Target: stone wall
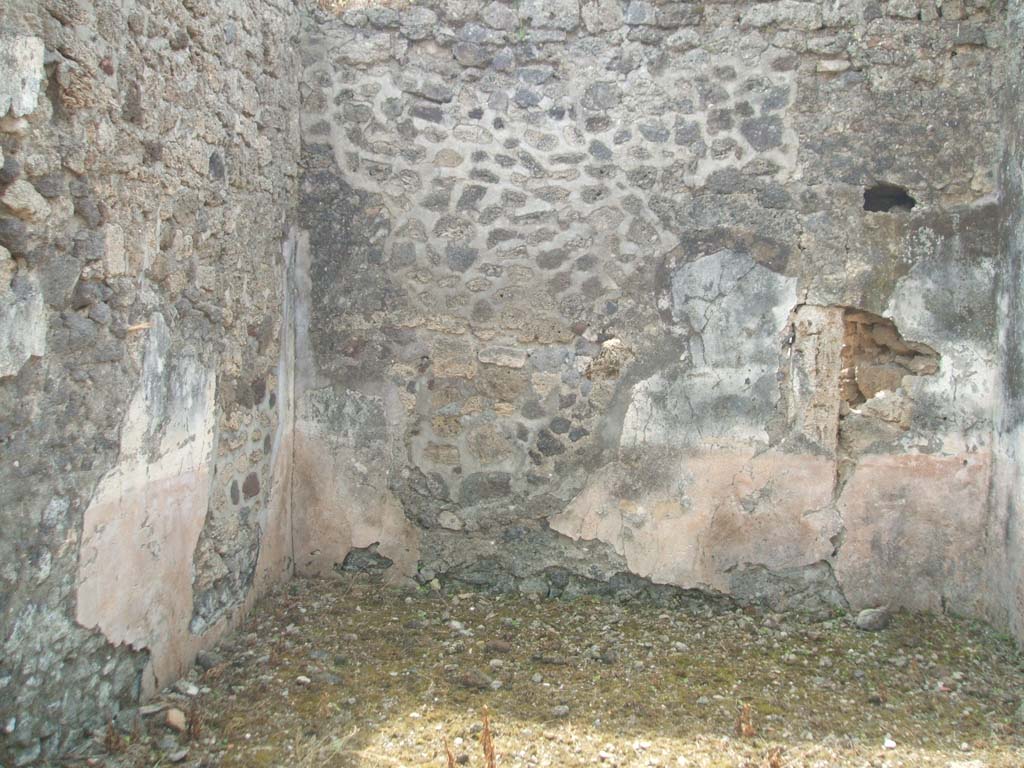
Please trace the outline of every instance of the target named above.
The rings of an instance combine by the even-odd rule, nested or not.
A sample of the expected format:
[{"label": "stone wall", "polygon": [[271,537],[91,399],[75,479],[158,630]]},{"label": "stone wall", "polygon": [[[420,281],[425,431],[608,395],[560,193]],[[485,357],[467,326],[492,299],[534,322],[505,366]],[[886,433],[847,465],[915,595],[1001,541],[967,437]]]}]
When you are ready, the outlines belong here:
[{"label": "stone wall", "polygon": [[643,0],[439,0],[415,5],[251,0],[6,1],[0,11],[0,511],[0,763],[19,765],[54,755],[117,712],[172,680],[241,617],[268,582],[291,573],[381,572],[393,581],[447,581],[551,595],[650,589],[697,589],[819,614],[877,604],[983,615],[1024,635],[1021,328],[1021,3],[984,0],[884,0],[647,2]]},{"label": "stone wall", "polygon": [[555,595],[644,580],[820,612],[879,604],[982,614],[993,608],[985,550],[997,377],[995,278],[1000,248],[996,176],[1001,156],[999,100],[1006,29],[1001,4],[976,0],[850,0],[766,3],[527,0],[517,3],[448,0],[413,7],[353,6],[314,13],[304,36],[296,393],[296,567],[306,574],[372,566],[398,578],[445,579]]},{"label": "stone wall", "polygon": [[1024,488],[1021,483],[1024,465],[1024,300],[1022,281],[1024,277],[1024,93],[1019,75],[1024,64],[1024,6],[1017,0],[1009,2],[1008,27],[1007,71],[1014,74],[1007,82],[1005,122],[1006,142],[1001,181],[1004,251],[999,270],[999,354],[1002,363],[995,435],[995,456],[990,513],[991,519],[987,548],[991,555],[990,589],[998,597],[991,617],[999,626],[1008,626],[1018,639],[1024,640]]},{"label": "stone wall", "polygon": [[299,15],[291,0],[204,0],[98,3],[75,0],[6,0],[0,10],[0,529],[0,764],[18,765],[55,755],[138,697],[170,682],[237,617],[263,583],[289,570],[290,538],[286,497],[291,361],[285,305],[286,237],[298,182],[297,61],[291,44]]}]

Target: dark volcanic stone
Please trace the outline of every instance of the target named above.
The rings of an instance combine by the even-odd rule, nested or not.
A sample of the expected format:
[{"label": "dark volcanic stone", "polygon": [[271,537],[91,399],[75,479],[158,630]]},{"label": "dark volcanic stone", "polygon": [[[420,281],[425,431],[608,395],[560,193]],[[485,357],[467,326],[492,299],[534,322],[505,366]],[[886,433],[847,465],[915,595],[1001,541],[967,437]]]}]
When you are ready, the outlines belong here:
[{"label": "dark volcanic stone", "polygon": [[464,504],[473,504],[483,501],[507,496],[511,494],[511,475],[505,472],[489,471],[470,474],[463,480],[460,495],[460,501]]},{"label": "dark volcanic stone", "polygon": [[740,131],[754,149],[758,151],[766,151],[782,145],[783,124],[781,118],[777,116],[769,116],[765,117],[755,118],[743,120],[740,125]]},{"label": "dark volcanic stone", "polygon": [[260,484],[258,476],[254,473],[250,473],[245,479],[242,486],[243,495],[245,499],[250,499],[258,495],[260,491]]},{"label": "dark volcanic stone", "polygon": [[448,245],[446,249],[446,257],[448,266],[452,271],[459,272],[465,272],[476,260],[479,254],[478,250],[467,245],[454,243]]},{"label": "dark volcanic stone", "polygon": [[565,451],[565,446],[552,432],[547,429],[543,429],[538,433],[537,440],[537,448],[543,455],[548,457],[560,454]]},{"label": "dark volcanic stone", "polygon": [[582,102],[584,108],[595,111],[607,110],[617,106],[621,98],[621,88],[615,82],[599,81],[591,85],[586,89]]}]

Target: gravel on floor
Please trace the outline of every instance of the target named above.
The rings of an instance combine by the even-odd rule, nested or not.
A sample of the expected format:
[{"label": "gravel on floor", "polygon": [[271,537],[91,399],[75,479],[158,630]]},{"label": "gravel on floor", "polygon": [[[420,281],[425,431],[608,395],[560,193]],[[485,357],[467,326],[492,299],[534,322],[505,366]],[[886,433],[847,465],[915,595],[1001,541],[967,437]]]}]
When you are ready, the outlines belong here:
[{"label": "gravel on floor", "polygon": [[437,590],[399,591],[357,576],[328,580],[294,580],[264,599],[245,626],[200,659],[190,676],[143,708],[122,713],[74,765],[263,767],[268,766],[447,766],[446,745],[456,765],[487,766],[481,745],[483,715],[486,706],[499,768],[583,766],[941,766],[945,768],[1024,767],[1024,657],[1010,639],[979,623],[949,617],[897,613],[883,631],[862,631],[848,615],[814,623],[797,617],[696,602],[679,603],[585,597],[568,600]]}]

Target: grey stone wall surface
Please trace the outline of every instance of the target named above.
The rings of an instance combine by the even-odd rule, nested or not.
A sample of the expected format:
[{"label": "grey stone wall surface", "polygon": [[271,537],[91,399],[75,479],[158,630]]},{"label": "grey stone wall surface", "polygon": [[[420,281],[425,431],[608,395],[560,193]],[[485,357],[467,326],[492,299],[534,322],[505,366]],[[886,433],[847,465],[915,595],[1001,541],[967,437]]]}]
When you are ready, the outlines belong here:
[{"label": "grey stone wall surface", "polygon": [[1022,400],[1022,12],[1020,0],[519,0],[431,0],[414,4],[283,0],[7,0],[0,8],[0,685],[0,765],[51,761],[124,707],[167,685],[243,616],[267,584],[289,575],[369,572],[399,583],[438,581],[556,596],[689,590],[819,615],[880,604],[985,617],[1024,637],[1024,527],[1021,522]]},{"label": "grey stone wall surface", "polygon": [[285,315],[286,235],[298,182],[297,63],[291,40],[297,29],[298,8],[287,0],[163,0],[91,3],[80,0],[4,0],[0,10],[0,531],[0,764],[13,766],[54,758],[127,704],[170,682],[239,615],[260,582],[286,573],[289,529],[279,487],[287,480],[285,425],[290,425],[289,346]]},{"label": "grey stone wall surface", "polygon": [[1007,38],[1005,5],[978,1],[679,2],[540,0],[518,3],[452,0],[395,7],[357,3],[311,13],[302,41],[302,134],[296,384],[296,568],[323,575],[341,567],[350,548],[373,548],[395,578],[445,579],[553,595],[605,588],[620,574],[821,613],[880,604],[988,615],[1000,607],[988,583],[993,417],[998,384],[996,277],[1001,250],[998,188]]}]

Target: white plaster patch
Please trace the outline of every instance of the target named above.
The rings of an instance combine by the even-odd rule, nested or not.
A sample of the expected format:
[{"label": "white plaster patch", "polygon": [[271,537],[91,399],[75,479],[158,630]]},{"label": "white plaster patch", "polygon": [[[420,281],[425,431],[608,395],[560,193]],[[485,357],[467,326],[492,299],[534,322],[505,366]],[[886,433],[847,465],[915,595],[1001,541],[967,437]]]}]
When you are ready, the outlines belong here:
[{"label": "white plaster patch", "polygon": [[11,288],[0,293],[0,378],[17,375],[21,368],[30,357],[44,355],[46,348],[47,314],[41,290],[35,278],[21,270],[21,275],[16,277]]},{"label": "white plaster patch", "polygon": [[779,396],[777,374],[780,365],[781,335],[787,325],[789,314],[796,301],[796,279],[776,273],[754,262],[748,255],[723,250],[679,267],[672,276],[672,315],[688,338],[688,357],[693,366],[664,371],[636,384],[624,421],[620,442],[624,447],[642,445],[690,446],[710,439],[721,438],[731,442],[761,441],[767,438],[765,426]]},{"label": "white plaster patch", "polygon": [[939,370],[933,375],[904,378],[904,386],[912,400],[942,403],[942,409],[956,429],[944,436],[944,452],[953,453],[968,449],[972,444],[989,443],[989,416],[996,406],[999,371],[993,348],[971,339],[969,335],[955,332],[944,326],[942,313],[970,318],[986,299],[977,292],[965,292],[964,287],[992,285],[995,279],[994,266],[987,262],[979,264],[953,264],[938,272],[932,264],[928,273],[916,265],[909,275],[899,281],[887,307],[886,316],[892,318],[905,338],[928,344],[941,354]]},{"label": "white plaster patch", "polygon": [[28,115],[36,109],[39,94],[44,75],[44,45],[42,39],[32,36],[17,35],[13,36],[0,35],[0,117],[4,117],[9,111],[14,118]]},{"label": "white plaster patch", "polygon": [[776,273],[757,263],[746,254],[723,250],[681,266],[672,275],[672,311],[674,320],[684,323],[692,330],[691,351],[695,364],[704,367],[737,367],[748,361],[774,364],[777,360],[779,344],[778,334],[785,328],[789,314],[796,302],[797,279]]}]

